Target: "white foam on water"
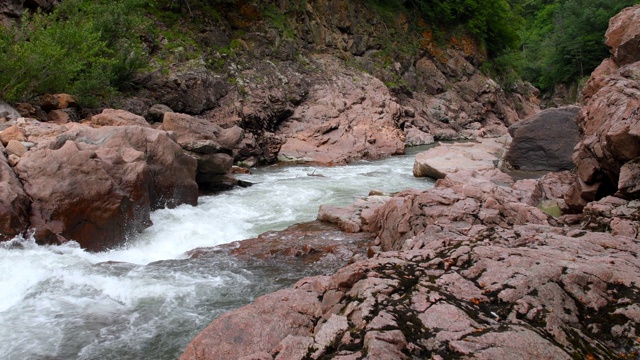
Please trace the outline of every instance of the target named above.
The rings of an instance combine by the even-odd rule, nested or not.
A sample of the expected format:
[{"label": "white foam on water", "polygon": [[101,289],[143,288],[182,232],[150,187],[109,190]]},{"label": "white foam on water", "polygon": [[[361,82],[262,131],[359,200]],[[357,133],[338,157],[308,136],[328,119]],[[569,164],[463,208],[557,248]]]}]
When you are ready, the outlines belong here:
[{"label": "white foam on water", "polygon": [[0,353],[6,359],[80,359],[115,358],[119,359],[158,358],[174,359],[178,355],[162,348],[182,349],[197,330],[205,326],[216,309],[211,307],[211,298],[220,297],[251,285],[241,273],[229,273],[223,264],[210,264],[193,260],[157,262],[166,259],[184,259],[186,251],[199,247],[213,246],[256,236],[265,231],[282,229],[294,223],[314,220],[320,204],[348,204],[372,190],[391,192],[410,187],[424,188],[432,186],[432,182],[411,177],[412,156],[388,159],[380,162],[363,162],[347,167],[318,168],[305,166],[272,167],[255,170],[254,174],[238,176],[256,185],[200,198],[197,207],[187,205],[155,211],[151,216],[153,225],[127,242],[123,247],[99,253],[88,253],[72,242],[62,246],[39,246],[31,239],[18,239],[0,245]]}]

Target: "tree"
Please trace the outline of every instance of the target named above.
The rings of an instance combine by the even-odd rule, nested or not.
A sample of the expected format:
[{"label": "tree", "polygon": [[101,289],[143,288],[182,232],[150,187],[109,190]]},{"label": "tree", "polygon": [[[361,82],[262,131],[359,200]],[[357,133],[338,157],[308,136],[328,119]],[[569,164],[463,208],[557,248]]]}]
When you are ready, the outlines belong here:
[{"label": "tree", "polygon": [[524,15],[527,19],[527,24],[523,37],[523,52],[528,64],[524,72],[524,78],[544,90],[549,90],[559,83],[569,84],[589,75],[609,53],[604,44],[604,35],[608,26],[609,19],[625,7],[637,4],[639,0],[557,0],[553,1],[529,0],[523,7]]}]

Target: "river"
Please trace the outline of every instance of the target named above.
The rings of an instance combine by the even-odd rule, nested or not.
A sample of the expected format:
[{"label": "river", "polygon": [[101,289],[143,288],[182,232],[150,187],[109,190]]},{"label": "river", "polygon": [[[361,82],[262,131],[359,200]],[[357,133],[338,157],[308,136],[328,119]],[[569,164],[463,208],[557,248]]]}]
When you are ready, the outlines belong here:
[{"label": "river", "polygon": [[[429,188],[433,181],[412,177],[413,154],[420,149],[414,149],[407,155],[338,167],[320,168],[304,166],[271,166],[254,170],[253,174],[238,176],[256,185],[200,198],[198,207],[186,206],[155,211],[152,215],[153,225],[121,248],[99,253],[88,253],[72,243],[61,246],[38,246],[30,239],[20,238],[0,245],[0,358],[11,360],[46,359],[176,359],[190,340],[220,314],[248,303],[258,296],[289,285],[304,276],[315,275],[318,269],[279,267],[275,264],[263,263],[248,264],[222,254],[216,258],[188,259],[184,252],[197,247],[208,247],[254,237],[266,231],[283,229],[290,225],[315,219],[320,204],[347,204],[373,190],[392,192],[407,188]],[[324,176],[307,176],[314,172]]]}]

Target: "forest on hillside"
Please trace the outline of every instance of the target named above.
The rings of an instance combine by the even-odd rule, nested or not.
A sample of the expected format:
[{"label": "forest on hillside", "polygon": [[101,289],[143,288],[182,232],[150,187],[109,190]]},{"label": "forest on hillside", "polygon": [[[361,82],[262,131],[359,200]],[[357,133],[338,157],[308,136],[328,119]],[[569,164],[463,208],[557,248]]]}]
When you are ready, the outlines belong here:
[{"label": "forest on hillside", "polygon": [[[150,70],[151,59],[162,60],[162,52],[151,53],[157,46],[172,47],[171,38],[168,44],[157,44],[157,22],[187,15],[195,8],[205,9],[210,16],[220,16],[219,7],[234,0],[183,0],[179,1],[159,0],[150,1],[132,0],[64,0],[50,12],[28,12],[12,27],[0,29],[0,52],[4,58],[0,65],[0,98],[9,101],[25,101],[47,92],[66,92],[79,96],[88,103],[102,101],[129,88],[136,73]],[[588,75],[609,53],[604,44],[604,35],[609,19],[623,8],[640,2],[640,0],[364,0],[373,10],[394,14],[401,12],[409,15],[414,24],[427,27],[443,38],[457,32],[470,33],[477,38],[488,56],[482,69],[507,86],[520,80],[528,81],[544,91],[551,91],[557,83],[576,83]],[[281,11],[269,1],[259,1],[257,5],[271,11]],[[182,39],[175,40],[188,43],[194,40]],[[282,17],[276,15],[273,20],[282,21]],[[187,29],[183,32],[187,35],[194,29]]]}]

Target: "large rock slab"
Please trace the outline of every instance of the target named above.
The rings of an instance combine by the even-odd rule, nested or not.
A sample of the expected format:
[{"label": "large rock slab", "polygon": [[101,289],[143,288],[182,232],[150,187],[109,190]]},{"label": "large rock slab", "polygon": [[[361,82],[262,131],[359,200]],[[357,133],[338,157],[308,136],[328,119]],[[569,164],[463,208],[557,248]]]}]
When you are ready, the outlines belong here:
[{"label": "large rock slab", "polygon": [[442,143],[438,146],[417,154],[414,162],[413,173],[415,177],[430,177],[436,179],[442,179],[447,175],[460,170],[488,170],[496,168],[499,164],[503,154],[510,139],[509,135],[498,138],[493,138],[479,139],[478,141],[452,144]]},{"label": "large rock slab", "polygon": [[78,241],[82,247],[95,251],[122,244],[128,234],[141,230],[150,225],[149,212],[167,206],[171,207],[185,203],[195,205],[197,201],[197,186],[194,180],[196,160],[189,156],[163,131],[137,126],[102,127],[97,129],[75,124],[69,126],[65,132],[40,144],[23,155],[15,170],[24,184],[24,190],[32,200],[29,227],[35,231],[34,236],[39,243],[60,243],[70,240]]},{"label": "large rock slab", "polygon": [[381,81],[367,74],[359,73],[347,68],[334,58],[327,56],[319,56],[315,59],[324,67],[336,69],[340,68],[341,72],[335,72],[332,79],[311,88],[304,102],[297,107],[291,116],[278,127],[277,133],[285,135],[286,138],[278,153],[278,160],[286,162],[310,162],[327,165],[343,164],[362,159],[375,159],[404,153],[404,135],[395,122],[401,114],[401,107],[393,100],[389,91]]},{"label": "large rock slab", "polygon": [[570,170],[574,168],[572,157],[575,145],[580,141],[581,137],[576,121],[580,108],[575,106],[547,109],[509,127],[509,132],[513,139],[506,154],[505,159],[513,168],[526,171],[555,171]]}]

